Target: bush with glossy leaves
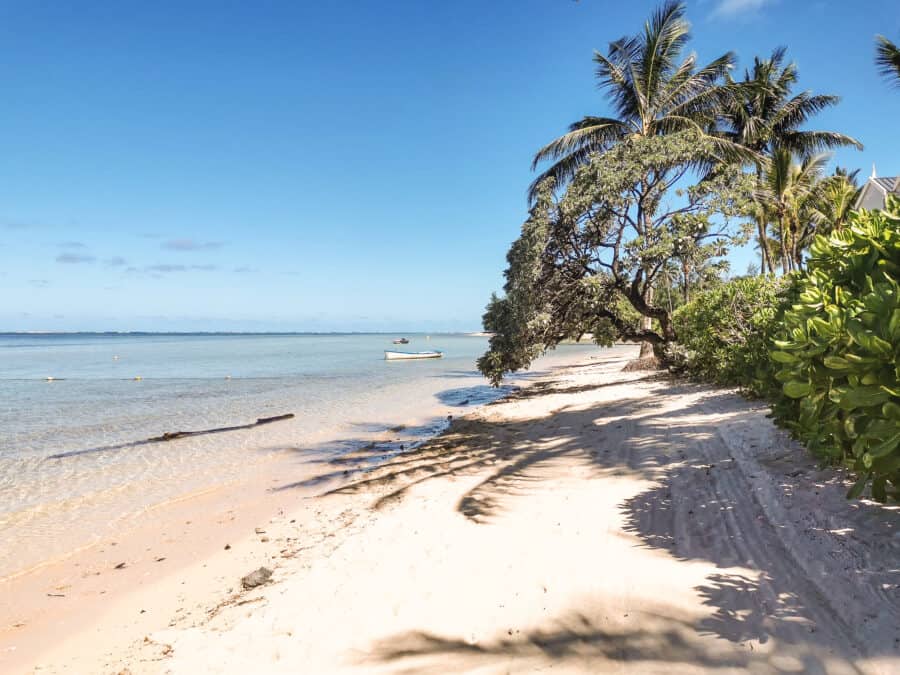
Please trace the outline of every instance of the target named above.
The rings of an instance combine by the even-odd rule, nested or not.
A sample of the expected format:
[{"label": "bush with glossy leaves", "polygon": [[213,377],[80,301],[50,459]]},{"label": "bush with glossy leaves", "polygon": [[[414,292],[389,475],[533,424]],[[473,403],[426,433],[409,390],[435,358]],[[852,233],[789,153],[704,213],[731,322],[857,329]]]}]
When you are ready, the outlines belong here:
[{"label": "bush with glossy leaves", "polygon": [[861,211],[851,215],[849,225],[839,232],[817,237],[810,249],[807,271],[794,279],[796,300],[785,312],[783,323],[770,354],[777,367],[774,377],[781,387],[774,401],[775,417],[820,458],[853,470],[858,478],[848,496],[859,497],[870,483],[872,496],[879,501],[900,497],[900,286],[900,199],[889,197],[884,211]]},{"label": "bush with glossy leaves", "polygon": [[710,290],[700,293],[689,303],[677,309],[673,316],[679,347],[677,361],[681,370],[690,376],[724,385],[736,385],[756,397],[767,394],[771,381],[770,342],[775,332],[778,318],[782,312],[784,280],[757,276],[733,279]]}]

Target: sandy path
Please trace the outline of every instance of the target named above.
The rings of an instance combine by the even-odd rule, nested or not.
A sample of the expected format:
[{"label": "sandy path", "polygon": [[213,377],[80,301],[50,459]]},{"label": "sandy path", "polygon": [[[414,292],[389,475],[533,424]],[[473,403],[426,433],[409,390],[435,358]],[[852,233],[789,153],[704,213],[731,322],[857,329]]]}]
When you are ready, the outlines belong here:
[{"label": "sandy path", "polygon": [[[728,392],[668,381],[642,373],[621,374],[622,353],[563,371],[509,399],[455,422],[449,433],[372,471],[322,485],[326,495],[314,501],[317,527],[286,517],[269,528],[273,539],[284,544],[271,585],[231,597],[221,608],[173,618],[170,626],[99,661],[109,673],[127,666],[132,673],[359,672],[394,673],[619,672],[900,673],[900,515],[895,509],[843,500],[844,482],[819,469],[765,419],[765,410]],[[62,671],[72,664],[63,653],[46,661]]]}]

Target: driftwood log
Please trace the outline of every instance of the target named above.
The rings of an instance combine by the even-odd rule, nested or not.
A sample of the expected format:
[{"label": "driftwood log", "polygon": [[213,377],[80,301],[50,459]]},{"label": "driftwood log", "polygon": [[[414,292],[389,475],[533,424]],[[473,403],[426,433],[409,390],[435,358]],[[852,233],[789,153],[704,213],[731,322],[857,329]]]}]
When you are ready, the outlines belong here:
[{"label": "driftwood log", "polygon": [[138,441],[114,445],[67,452],[51,455],[48,459],[58,459],[72,456],[125,448],[154,443],[165,442],[188,437],[248,429],[275,422],[291,419],[296,416],[292,413],[259,418],[253,423],[202,430],[165,432],[161,435]]},{"label": "driftwood log", "polygon": [[183,431],[167,432],[160,436],[150,438],[143,442],[164,442],[187,437],[247,429],[279,421],[290,419],[295,416],[292,412],[287,414],[263,418],[259,418],[253,423],[249,424],[193,431]]}]

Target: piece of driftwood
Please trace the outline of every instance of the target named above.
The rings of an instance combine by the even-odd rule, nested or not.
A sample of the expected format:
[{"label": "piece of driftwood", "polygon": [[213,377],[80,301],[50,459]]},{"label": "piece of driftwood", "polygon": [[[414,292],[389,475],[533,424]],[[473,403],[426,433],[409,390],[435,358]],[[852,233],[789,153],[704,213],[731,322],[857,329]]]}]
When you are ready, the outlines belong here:
[{"label": "piece of driftwood", "polygon": [[294,413],[284,414],[270,417],[262,418],[258,418],[255,424],[258,425],[266,424],[279,421],[290,419],[294,417]]},{"label": "piece of driftwood", "polygon": [[248,424],[202,430],[167,432],[161,435],[138,441],[120,444],[87,449],[60,453],[49,456],[49,459],[56,459],[85,454],[121,449],[154,443],[164,442],[189,437],[249,429],[263,425],[294,418],[294,413],[289,413],[275,416],[258,418],[255,422]]}]

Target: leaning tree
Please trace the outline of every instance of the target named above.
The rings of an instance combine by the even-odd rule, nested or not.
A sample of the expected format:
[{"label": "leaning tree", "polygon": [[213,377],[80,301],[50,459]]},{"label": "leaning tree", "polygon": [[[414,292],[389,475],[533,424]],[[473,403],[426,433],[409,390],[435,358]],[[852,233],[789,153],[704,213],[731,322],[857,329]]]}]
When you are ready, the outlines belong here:
[{"label": "leaning tree", "polygon": [[[527,367],[537,355],[567,339],[591,332],[596,342],[608,345],[617,339],[650,344],[658,357],[665,357],[665,347],[676,339],[670,307],[654,301],[653,288],[672,265],[694,264],[722,257],[730,244],[747,238],[741,219],[750,210],[755,180],[737,167],[723,166],[687,188],[698,164],[715,161],[717,145],[701,132],[692,130],[648,137],[636,136],[594,156],[576,171],[561,197],[554,198],[552,177],[537,186],[535,204],[507,258],[505,295],[491,300],[484,318],[485,328],[494,333],[487,353],[478,362],[480,370],[496,384],[505,373]],[[650,326],[639,319],[650,318]]]},{"label": "leaning tree", "polygon": [[[570,125],[569,131],[541,148],[533,158],[533,170],[546,161],[552,163],[532,182],[528,198],[534,199],[537,187],[547,178],[552,178],[560,190],[593,158],[634,139],[651,138],[689,131],[702,136],[718,150],[715,157],[697,155],[694,159],[697,165],[704,164],[708,168],[715,162],[727,157],[750,161],[757,156],[750,150],[715,131],[716,122],[734,93],[724,76],[734,66],[735,56],[729,51],[705,65],[698,65],[696,54],[684,52],[691,38],[684,3],[667,0],[653,13],[639,33],[610,42],[606,55],[594,52],[597,82],[612,110],[609,116],[586,116]],[[651,342],[642,345],[642,358],[650,354]],[[652,317],[644,315],[643,328],[650,330]],[[652,301],[653,289],[650,285],[646,298]]]}]

